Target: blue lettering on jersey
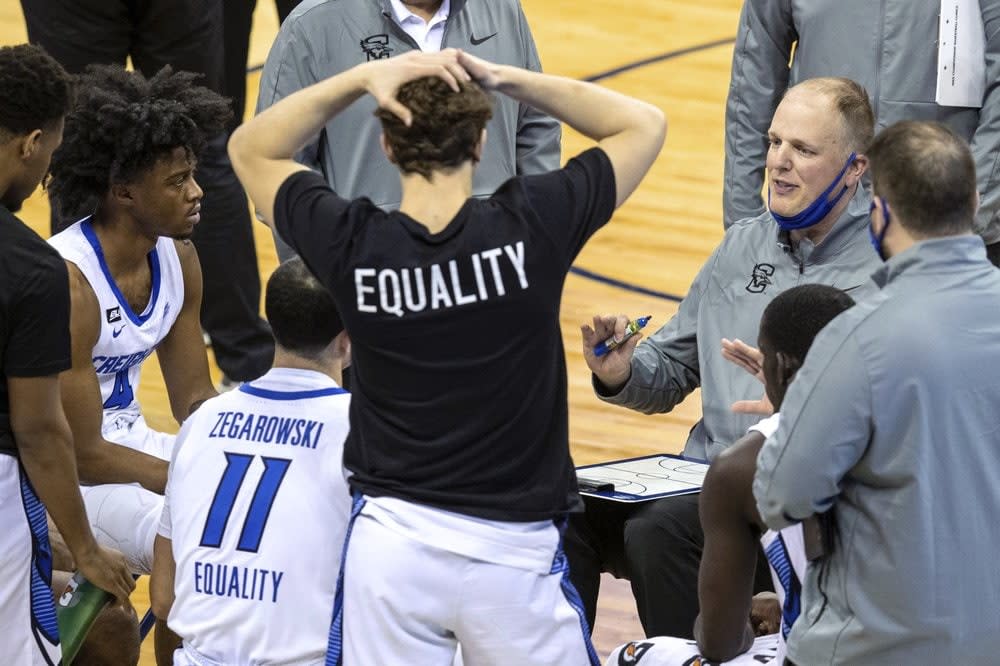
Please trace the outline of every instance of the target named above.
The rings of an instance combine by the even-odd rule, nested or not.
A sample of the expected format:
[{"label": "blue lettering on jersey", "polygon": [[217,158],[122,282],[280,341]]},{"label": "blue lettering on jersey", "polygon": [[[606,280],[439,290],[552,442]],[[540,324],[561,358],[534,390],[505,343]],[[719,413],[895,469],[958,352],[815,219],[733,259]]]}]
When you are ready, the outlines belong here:
[{"label": "blue lettering on jersey", "polygon": [[194,561],[194,587],[196,592],[208,595],[259,601],[269,600],[273,603],[277,603],[281,583],[285,572],[265,569],[251,568],[232,565]]},{"label": "blue lettering on jersey", "polygon": [[148,349],[138,352],[117,356],[96,356],[92,358],[96,373],[99,375],[106,374],[114,374],[140,364],[151,355],[154,349]]},{"label": "blue lettering on jersey", "polygon": [[208,438],[224,438],[262,443],[285,445],[313,449],[317,448],[325,423],[318,421],[298,418],[282,417],[232,411],[225,411],[217,413],[217,419],[209,433]]}]

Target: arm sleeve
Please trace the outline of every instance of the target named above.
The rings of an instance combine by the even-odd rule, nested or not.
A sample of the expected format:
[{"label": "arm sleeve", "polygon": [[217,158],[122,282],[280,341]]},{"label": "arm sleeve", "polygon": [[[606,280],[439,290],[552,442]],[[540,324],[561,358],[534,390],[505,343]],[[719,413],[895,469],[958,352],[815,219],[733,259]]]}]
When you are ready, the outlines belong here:
[{"label": "arm sleeve", "polygon": [[979,192],[981,200],[975,223],[975,230],[988,244],[1000,242],[1000,0],[979,0],[985,30],[986,86],[977,129],[970,142],[976,168]]},{"label": "arm sleeve", "polygon": [[[522,103],[519,107],[516,143],[516,174],[525,175],[549,172],[558,169],[560,165],[561,133],[561,124],[554,118]],[[522,51],[525,55],[524,68],[533,71],[542,72],[541,65],[533,37],[520,4],[516,2],[522,45]]]},{"label": "arm sleeve", "polygon": [[648,414],[668,412],[700,385],[699,353],[697,335],[700,304],[709,286],[724,245],[720,245],[702,267],[673,318],[646,340],[639,344],[632,359],[630,378],[617,394],[611,394],[593,377],[595,391],[599,398],[610,403],[624,406]]},{"label": "arm sleeve", "polygon": [[62,259],[53,250],[50,257],[48,253],[32,266],[16,291],[17,296],[10,313],[9,336],[4,355],[3,367],[6,375],[16,377],[37,377],[57,374],[71,367],[70,329],[69,325],[70,305],[68,272]]},{"label": "arm sleeve", "polygon": [[350,240],[352,229],[347,221],[350,202],[335,194],[321,175],[311,171],[297,171],[288,177],[278,190],[274,205],[274,222],[277,233],[302,259],[313,274],[323,282],[327,276],[338,274],[344,249]]},{"label": "arm sleeve", "polygon": [[773,114],[789,82],[789,60],[797,35],[793,22],[790,0],[746,0],[742,9],[732,63],[731,78],[725,113],[725,156],[723,202],[725,228],[739,220],[756,216],[764,210],[760,194],[764,179],[764,169],[767,147],[766,133]]},{"label": "arm sleeve", "polygon": [[[282,26],[267,57],[261,77],[256,109],[257,114],[272,106],[282,99],[300,90],[318,82],[313,66],[315,59],[310,49],[309,41],[301,33],[299,25],[300,16],[285,22]],[[296,161],[317,171],[321,171],[322,167],[320,156],[320,136],[315,136],[293,156]]]},{"label": "arm sleeve", "polygon": [[565,168],[521,179],[532,209],[540,219],[541,232],[550,236],[557,252],[565,252],[565,267],[569,267],[588,239],[599,229],[610,220],[615,208],[616,184],[613,167],[606,153],[599,146],[585,151],[568,162]]},{"label": "arm sleeve", "polygon": [[843,477],[859,460],[868,446],[872,430],[871,386],[854,330],[840,327],[834,323],[817,336],[803,366],[797,373],[781,405],[781,420],[777,432],[766,441],[758,457],[753,489],[760,516],[770,528],[777,530],[829,509],[840,492]]}]

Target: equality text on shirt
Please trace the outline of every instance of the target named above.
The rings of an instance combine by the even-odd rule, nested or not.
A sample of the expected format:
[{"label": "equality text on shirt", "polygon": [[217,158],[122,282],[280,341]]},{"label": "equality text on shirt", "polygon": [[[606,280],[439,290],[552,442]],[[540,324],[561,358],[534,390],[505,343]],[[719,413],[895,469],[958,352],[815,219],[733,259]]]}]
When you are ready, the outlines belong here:
[{"label": "equality text on shirt", "polygon": [[[503,296],[517,285],[524,291],[529,285],[525,267],[524,241],[478,252],[459,259],[452,259],[444,263],[435,263],[425,267],[403,268],[355,268],[354,273],[358,312],[370,313],[385,312],[401,318],[406,312],[420,312],[428,308],[435,309],[456,307]],[[508,264],[514,268],[518,285],[511,284],[501,267]],[[468,277],[466,283],[461,282],[463,273]],[[470,269],[473,280],[469,283]]]}]

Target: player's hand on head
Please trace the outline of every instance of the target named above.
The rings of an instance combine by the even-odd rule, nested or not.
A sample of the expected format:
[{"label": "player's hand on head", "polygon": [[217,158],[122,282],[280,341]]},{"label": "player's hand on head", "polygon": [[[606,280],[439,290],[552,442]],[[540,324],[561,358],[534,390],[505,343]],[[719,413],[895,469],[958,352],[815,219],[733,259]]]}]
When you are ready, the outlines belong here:
[{"label": "player's hand on head", "polygon": [[642,337],[641,333],[634,334],[621,345],[601,356],[597,356],[594,351],[595,346],[611,338],[619,341],[624,338],[629,320],[627,316],[623,315],[598,315],[593,317],[593,326],[585,324],[581,326],[583,345],[583,354],[588,366],[601,383],[615,391],[627,382],[631,374],[631,360],[636,346]]},{"label": "player's hand on head", "polygon": [[124,605],[129,605],[129,596],[135,587],[135,582],[126,560],[122,553],[116,550],[97,545],[95,549],[82,555],[76,557],[77,568],[81,571],[85,578],[98,587],[114,595],[118,603]]},{"label": "player's hand on head", "polygon": [[781,617],[781,607],[777,595],[773,592],[762,592],[753,596],[749,620],[756,637],[777,633],[780,629]]},{"label": "player's hand on head", "polygon": [[471,77],[458,62],[458,49],[445,49],[439,52],[429,53],[413,51],[388,59],[369,62],[366,90],[373,96],[380,107],[396,115],[408,126],[412,120],[412,115],[409,109],[398,101],[396,95],[400,86],[411,81],[428,76],[436,76],[442,79],[457,93],[460,89],[460,82],[471,82]]},{"label": "player's hand on head", "polygon": [[500,82],[498,65],[474,56],[461,50],[458,55],[458,62],[484,90],[496,90]]}]

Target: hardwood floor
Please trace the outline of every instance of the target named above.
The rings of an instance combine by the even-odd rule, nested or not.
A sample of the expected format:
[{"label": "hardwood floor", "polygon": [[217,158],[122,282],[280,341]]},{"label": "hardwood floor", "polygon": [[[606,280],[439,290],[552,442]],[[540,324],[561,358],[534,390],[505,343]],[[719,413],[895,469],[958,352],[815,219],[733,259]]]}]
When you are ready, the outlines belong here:
[{"label": "hardwood floor", "polygon": [[[665,451],[678,452],[701,409],[697,392],[670,415],[645,416],[603,404],[594,397],[580,348],[579,326],[597,313],[653,314],[652,327],[664,324],[676,310],[676,302],[647,291],[683,296],[699,267],[722,237],[721,194],[723,160],[723,117],[732,49],[740,5],[740,0],[638,0],[621,4],[556,0],[521,0],[546,71],[573,77],[588,77],[667,54],[715,42],[714,46],[654,61],[601,80],[602,85],[648,100],[666,111],[670,124],[666,145],[652,171],[630,201],[617,212],[612,223],[593,238],[575,264],[578,268],[642,289],[647,293],[574,274],[566,280],[561,317],[569,378],[570,431],[573,454],[578,464]],[[641,636],[628,583],[606,577],[594,639],[602,657],[617,644]],[[151,426],[167,431],[175,431],[156,358],[152,356],[145,368],[139,395]],[[248,64],[262,64],[278,27],[273,4],[261,0],[257,8]],[[0,0],[0,44],[13,44],[26,40],[20,6],[15,0]],[[258,224],[255,230],[261,278],[266,279],[276,264],[273,242],[267,229]],[[40,232],[47,230],[48,210],[43,191],[35,193],[21,215]],[[564,159],[586,147],[587,142],[569,129],[564,131]],[[259,73],[248,75],[248,109],[253,109]],[[143,611],[148,605],[144,585],[135,594],[136,605]],[[141,664],[153,664],[151,640],[146,643]],[[220,378],[213,362],[213,377]]]}]

